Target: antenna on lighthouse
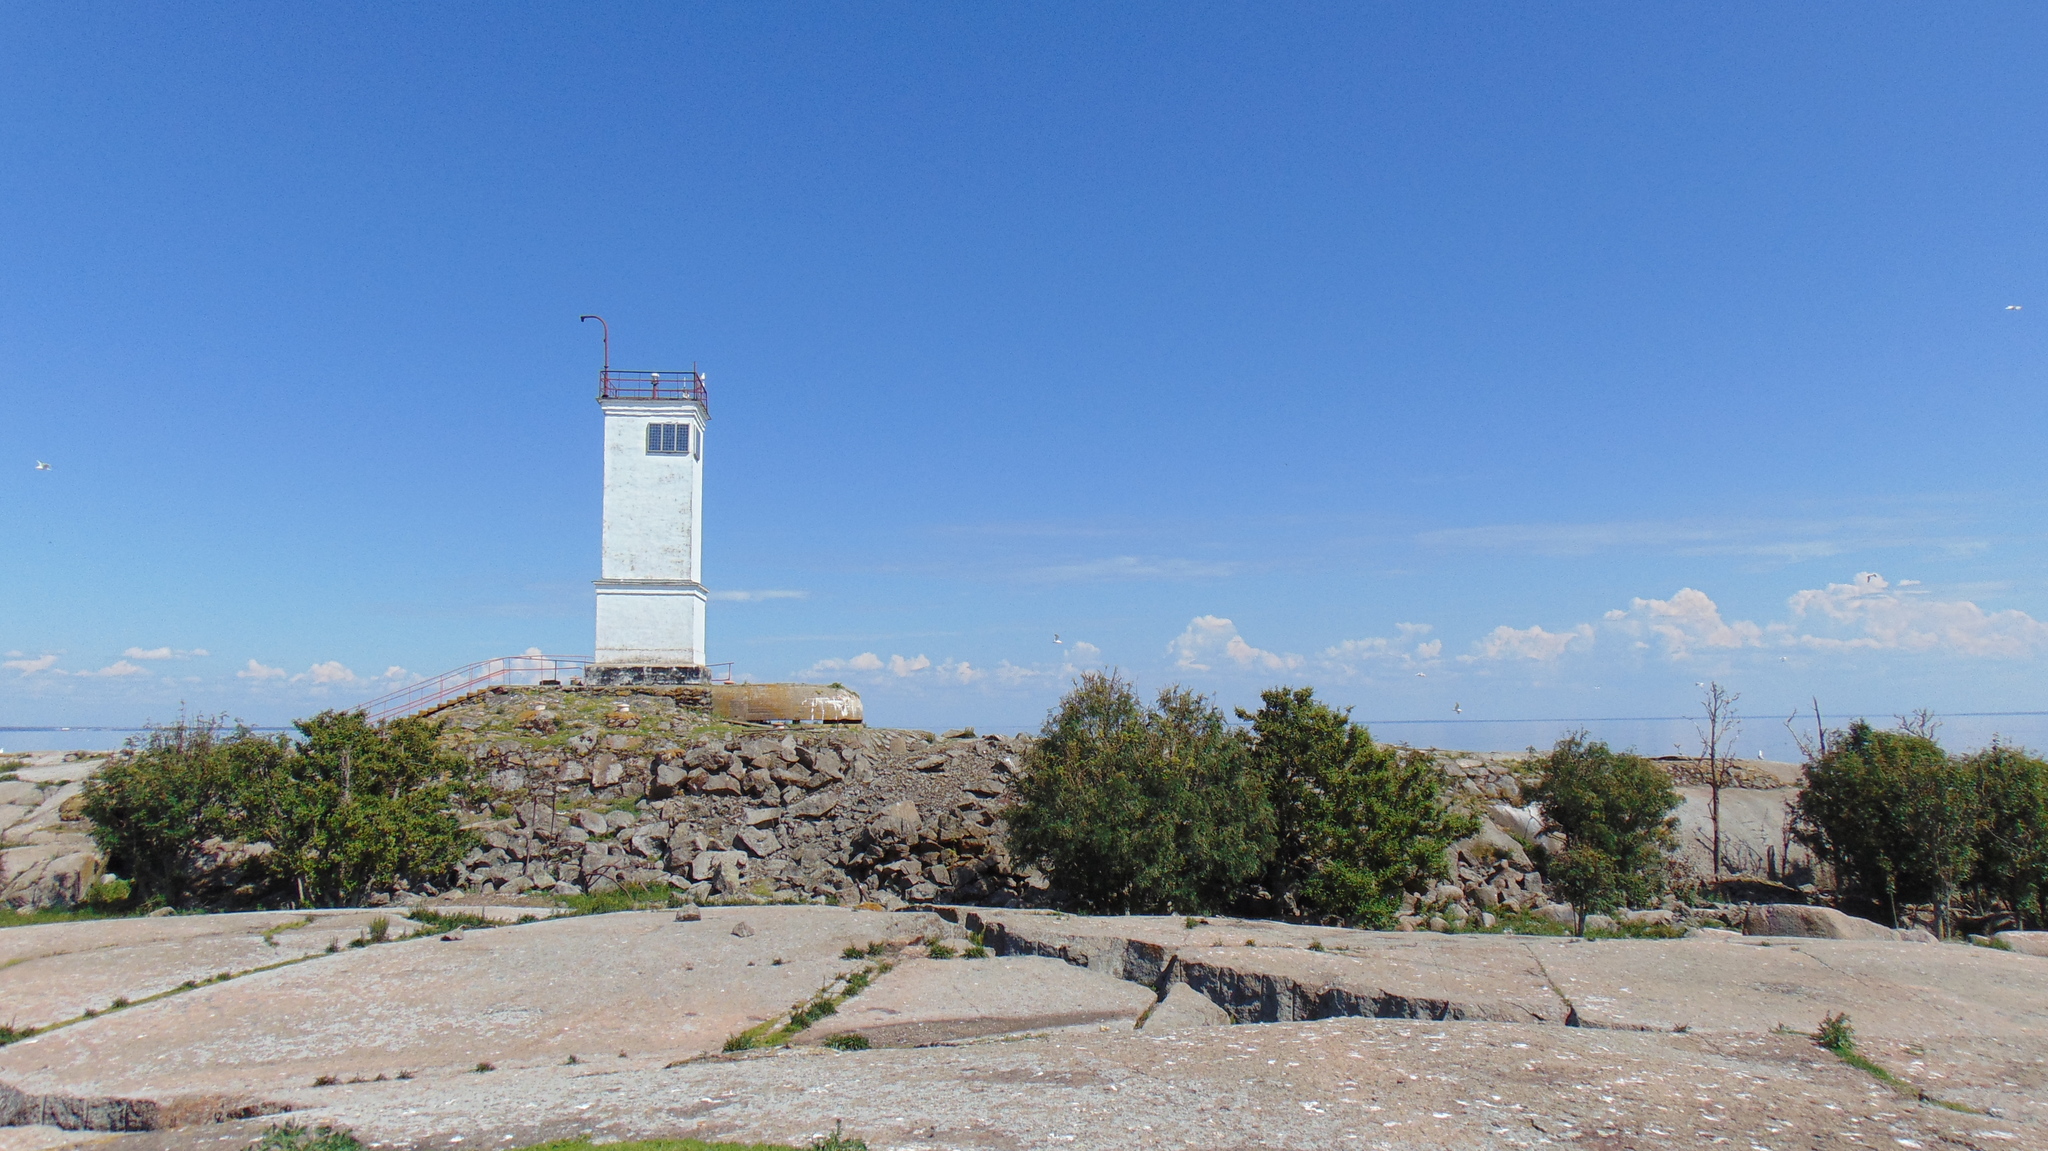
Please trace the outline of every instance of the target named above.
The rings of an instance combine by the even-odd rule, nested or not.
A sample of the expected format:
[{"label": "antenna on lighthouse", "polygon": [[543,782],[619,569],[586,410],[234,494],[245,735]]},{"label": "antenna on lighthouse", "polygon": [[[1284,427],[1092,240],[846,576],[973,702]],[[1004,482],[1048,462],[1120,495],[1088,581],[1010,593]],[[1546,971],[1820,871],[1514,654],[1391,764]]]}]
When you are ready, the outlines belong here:
[{"label": "antenna on lighthouse", "polygon": [[603,368],[608,374],[609,368],[609,337],[608,324],[603,317],[593,314],[586,314],[579,317],[579,323],[591,320],[597,320],[601,325],[603,336]]}]

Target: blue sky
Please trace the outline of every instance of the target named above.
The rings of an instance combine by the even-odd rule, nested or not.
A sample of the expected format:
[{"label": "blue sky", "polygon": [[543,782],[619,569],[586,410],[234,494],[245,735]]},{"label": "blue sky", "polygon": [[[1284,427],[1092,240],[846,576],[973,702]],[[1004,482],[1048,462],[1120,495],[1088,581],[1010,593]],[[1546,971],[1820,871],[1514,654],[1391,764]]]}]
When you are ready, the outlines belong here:
[{"label": "blue sky", "polygon": [[[1084,6],[11,4],[0,17],[0,726],[133,723],[190,708],[272,724],[498,653],[590,651],[600,503],[594,310],[611,319],[617,365],[711,373],[706,509],[712,657],[755,679],[837,679],[861,688],[875,723],[1031,729],[1080,667],[1119,667],[1149,690],[1177,680],[1243,706],[1271,683],[1313,683],[1394,738],[1485,748],[1552,739],[1562,719],[1684,715],[1710,678],[1741,692],[1759,749],[1790,751],[1780,717],[1815,696],[1828,713],[2041,711],[2048,610],[2042,466],[2048,14],[2026,5]],[[2048,741],[2039,718],[1955,718],[1951,735]],[[1683,725],[1593,724],[1596,734],[1665,751]]]}]

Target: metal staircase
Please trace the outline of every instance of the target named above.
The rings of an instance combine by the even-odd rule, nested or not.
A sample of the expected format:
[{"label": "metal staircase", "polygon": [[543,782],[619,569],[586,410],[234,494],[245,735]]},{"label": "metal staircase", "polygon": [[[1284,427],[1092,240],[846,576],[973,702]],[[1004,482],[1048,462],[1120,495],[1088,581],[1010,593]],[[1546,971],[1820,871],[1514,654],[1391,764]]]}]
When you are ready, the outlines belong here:
[{"label": "metal staircase", "polygon": [[371,722],[379,722],[417,713],[488,687],[504,684],[530,685],[565,682],[570,678],[580,678],[592,657],[524,654],[485,659],[407,686],[359,705],[355,710],[364,712]]}]

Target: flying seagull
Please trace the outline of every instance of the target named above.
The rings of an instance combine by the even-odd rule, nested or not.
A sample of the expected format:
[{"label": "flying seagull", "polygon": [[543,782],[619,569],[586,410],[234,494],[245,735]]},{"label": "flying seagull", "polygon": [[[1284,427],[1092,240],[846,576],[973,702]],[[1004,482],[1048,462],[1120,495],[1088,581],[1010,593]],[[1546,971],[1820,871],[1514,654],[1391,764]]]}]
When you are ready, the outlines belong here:
[{"label": "flying seagull", "polygon": [[1419,678],[1426,678],[1426,672],[1419,672],[1415,674]]},{"label": "flying seagull", "polygon": [[1064,644],[1058,632],[1053,637],[1053,642],[1056,644]]},{"label": "flying seagull", "polygon": [[47,471],[51,470],[51,465],[45,462],[38,460],[35,465],[35,470]]},{"label": "flying seagull", "polygon": [[1458,714],[1462,714],[1462,708],[1461,703],[1454,702],[1454,713]]},{"label": "flying seagull", "polygon": [[2021,305],[2007,305],[2005,310],[2014,311],[2022,310],[2023,306]]}]

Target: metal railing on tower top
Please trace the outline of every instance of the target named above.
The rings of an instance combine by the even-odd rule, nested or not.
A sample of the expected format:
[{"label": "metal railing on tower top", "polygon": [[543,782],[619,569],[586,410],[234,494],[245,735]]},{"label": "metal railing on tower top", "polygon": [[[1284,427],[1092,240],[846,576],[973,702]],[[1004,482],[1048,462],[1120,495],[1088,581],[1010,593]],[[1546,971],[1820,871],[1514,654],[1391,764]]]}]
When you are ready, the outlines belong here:
[{"label": "metal railing on tower top", "polygon": [[377,722],[409,715],[484,688],[500,684],[535,684],[564,681],[565,677],[579,677],[592,661],[590,657],[522,654],[479,661],[399,689],[360,705],[355,709],[364,712],[370,721]]},{"label": "metal railing on tower top", "polygon": [[600,399],[641,399],[695,401],[708,408],[707,374],[696,370],[672,372],[632,371],[605,369],[600,372]]}]

